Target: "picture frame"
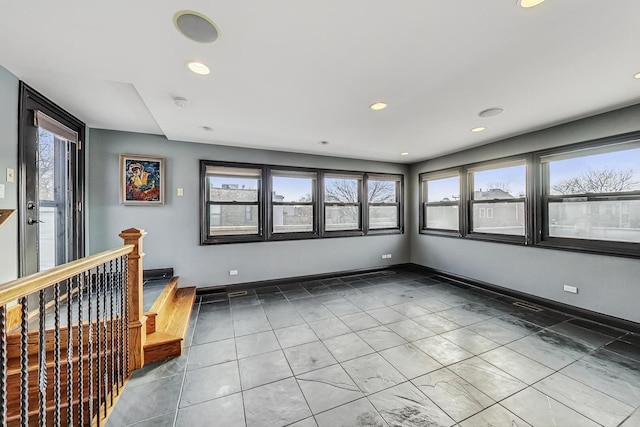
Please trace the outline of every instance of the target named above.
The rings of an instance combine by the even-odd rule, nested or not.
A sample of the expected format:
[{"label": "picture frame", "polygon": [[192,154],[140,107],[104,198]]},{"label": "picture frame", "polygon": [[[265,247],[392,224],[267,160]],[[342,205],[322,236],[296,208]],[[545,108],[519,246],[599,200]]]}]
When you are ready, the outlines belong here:
[{"label": "picture frame", "polygon": [[124,205],[152,206],[164,204],[165,170],[165,159],[161,157],[127,154],[119,155],[120,163],[120,203]]}]

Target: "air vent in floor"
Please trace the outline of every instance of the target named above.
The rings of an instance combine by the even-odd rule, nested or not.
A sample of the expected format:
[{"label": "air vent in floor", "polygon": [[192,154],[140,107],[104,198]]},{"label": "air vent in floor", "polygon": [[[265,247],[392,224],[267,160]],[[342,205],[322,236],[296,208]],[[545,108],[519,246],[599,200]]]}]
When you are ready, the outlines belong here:
[{"label": "air vent in floor", "polygon": [[532,304],[525,302],[517,301],[513,303],[513,305],[518,307],[527,309],[531,311],[538,312],[544,311],[543,310],[543,309],[539,307]]},{"label": "air vent in floor", "polygon": [[247,295],[247,291],[238,291],[234,292],[229,292],[227,296],[230,298],[236,297],[245,296]]}]

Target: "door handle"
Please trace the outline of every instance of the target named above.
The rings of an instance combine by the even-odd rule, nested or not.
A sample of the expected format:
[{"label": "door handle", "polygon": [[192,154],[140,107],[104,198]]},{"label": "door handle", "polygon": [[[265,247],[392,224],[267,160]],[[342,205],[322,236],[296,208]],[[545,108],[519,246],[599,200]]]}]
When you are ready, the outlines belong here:
[{"label": "door handle", "polygon": [[37,219],[29,218],[27,222],[28,222],[29,225],[32,225],[38,223],[44,223],[44,221]]},{"label": "door handle", "polygon": [[27,204],[27,209],[31,210],[35,209],[35,205],[36,206],[34,202],[32,201],[28,201]]}]

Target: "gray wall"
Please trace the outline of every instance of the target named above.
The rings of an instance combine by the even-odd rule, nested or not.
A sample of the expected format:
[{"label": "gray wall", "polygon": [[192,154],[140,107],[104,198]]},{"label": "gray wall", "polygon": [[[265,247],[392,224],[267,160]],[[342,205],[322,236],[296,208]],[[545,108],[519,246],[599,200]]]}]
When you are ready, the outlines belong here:
[{"label": "gray wall", "polygon": [[[0,65],[0,184],[5,184],[5,197],[0,199],[0,209],[17,209],[17,151],[18,143],[17,139],[18,119],[18,100],[19,96],[18,79]],[[18,247],[17,213],[0,228],[0,284],[15,279],[18,273],[17,257]],[[15,179],[13,183],[6,182],[6,168],[12,168],[15,172]]]},{"label": "gray wall", "polygon": [[[91,129],[88,169],[89,252],[94,253],[121,245],[118,233],[122,230],[131,227],[143,228],[149,233],[144,242],[145,268],[173,267],[184,285],[210,286],[376,267],[409,262],[409,241],[407,234],[274,242],[249,243],[199,246],[199,159],[337,169],[390,173],[408,173],[408,166],[396,164],[238,148],[173,141],[160,136]],[[124,206],[119,204],[118,185],[119,155],[123,153],[164,156],[166,160],[166,182],[165,205],[152,207]],[[176,188],[184,188],[184,197],[176,196]],[[392,259],[381,259],[381,254],[392,253]],[[239,270],[238,276],[228,276],[231,269]]]},{"label": "gray wall", "polygon": [[[640,323],[640,312],[637,305],[640,300],[640,261],[631,259],[494,243],[425,235],[421,235],[416,232],[410,234],[412,262],[418,264],[461,275],[519,291]],[[623,109],[517,137],[447,156],[412,165],[410,173],[410,210],[413,230],[418,230],[418,213],[419,194],[418,173],[425,172],[593,139],[640,130],[640,105]],[[579,287],[579,292],[576,296],[563,291],[564,283]]]}]

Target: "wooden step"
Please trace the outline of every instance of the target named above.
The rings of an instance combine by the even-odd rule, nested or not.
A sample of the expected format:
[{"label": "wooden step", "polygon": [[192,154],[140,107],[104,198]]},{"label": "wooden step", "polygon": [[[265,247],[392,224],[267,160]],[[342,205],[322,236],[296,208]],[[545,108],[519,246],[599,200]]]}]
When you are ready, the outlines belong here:
[{"label": "wooden step", "polygon": [[176,357],[181,355],[183,347],[183,343],[195,299],[196,287],[186,287],[184,288],[174,288],[170,297],[166,298],[162,305],[162,309],[157,314],[155,320],[155,331],[147,334],[144,350],[145,363]]},{"label": "wooden step", "polygon": [[158,315],[162,313],[167,303],[170,302],[178,287],[178,281],[179,277],[176,276],[171,278],[160,294],[156,299],[150,309],[145,314],[147,317],[147,321],[146,325],[148,334],[154,333],[156,331],[157,319]]}]

